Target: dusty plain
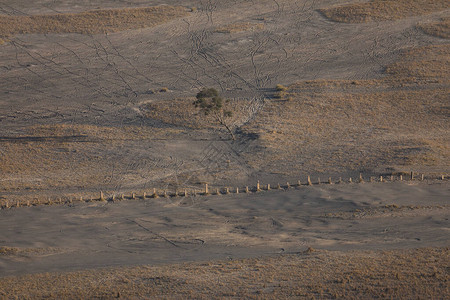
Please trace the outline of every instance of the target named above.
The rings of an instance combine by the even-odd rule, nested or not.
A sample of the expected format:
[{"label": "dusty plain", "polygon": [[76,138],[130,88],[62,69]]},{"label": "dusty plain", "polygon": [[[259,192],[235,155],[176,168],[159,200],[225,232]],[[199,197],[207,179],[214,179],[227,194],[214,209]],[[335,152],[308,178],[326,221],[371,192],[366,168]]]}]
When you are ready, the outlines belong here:
[{"label": "dusty plain", "polygon": [[[142,1],[2,0],[0,6],[0,298],[334,298],[445,298],[449,296],[450,262],[449,258],[450,66],[450,6],[448,1],[415,0],[331,1],[326,0]],[[203,87],[215,87],[228,101],[223,105],[234,113],[227,121],[237,137],[234,141],[212,116],[205,116],[192,105],[196,93]],[[150,198],[153,190],[169,192],[169,197]],[[205,182],[213,195],[218,188],[221,195],[201,196]],[[264,191],[253,192],[258,179]],[[306,185],[307,175],[312,177],[313,186]],[[101,190],[107,201],[98,201]],[[357,183],[360,173],[366,182]],[[241,192],[249,185],[250,193]]]}]

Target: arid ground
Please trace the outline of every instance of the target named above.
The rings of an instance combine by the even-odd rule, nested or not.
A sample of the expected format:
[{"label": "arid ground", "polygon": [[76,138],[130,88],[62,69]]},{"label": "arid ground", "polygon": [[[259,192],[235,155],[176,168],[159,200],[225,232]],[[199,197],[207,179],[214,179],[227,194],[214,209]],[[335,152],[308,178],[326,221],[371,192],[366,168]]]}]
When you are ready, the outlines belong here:
[{"label": "arid ground", "polygon": [[[449,292],[450,108],[450,3],[443,0],[361,0],[339,1],[317,0],[234,0],[142,1],[2,0],[0,10],[0,298],[22,298],[220,298],[446,298]],[[206,115],[193,105],[196,94],[205,87],[218,89],[224,99],[224,108],[233,114],[225,121],[236,137],[235,141],[213,115]],[[207,183],[211,193],[220,195],[200,195]],[[259,180],[263,191],[253,192]],[[358,184],[360,173],[365,182]]]}]

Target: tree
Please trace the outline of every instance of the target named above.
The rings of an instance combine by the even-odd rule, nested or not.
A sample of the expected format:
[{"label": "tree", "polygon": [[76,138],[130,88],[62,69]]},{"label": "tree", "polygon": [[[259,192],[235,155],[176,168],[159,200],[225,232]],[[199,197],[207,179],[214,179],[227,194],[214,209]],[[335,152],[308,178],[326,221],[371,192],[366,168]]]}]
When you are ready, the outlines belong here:
[{"label": "tree", "polygon": [[227,121],[232,115],[232,111],[226,110],[223,107],[223,100],[220,96],[217,90],[213,88],[205,88],[200,91],[196,96],[196,100],[192,103],[195,107],[200,109],[205,115],[212,115],[217,123],[225,128],[230,134],[232,139],[235,140],[235,136]]}]

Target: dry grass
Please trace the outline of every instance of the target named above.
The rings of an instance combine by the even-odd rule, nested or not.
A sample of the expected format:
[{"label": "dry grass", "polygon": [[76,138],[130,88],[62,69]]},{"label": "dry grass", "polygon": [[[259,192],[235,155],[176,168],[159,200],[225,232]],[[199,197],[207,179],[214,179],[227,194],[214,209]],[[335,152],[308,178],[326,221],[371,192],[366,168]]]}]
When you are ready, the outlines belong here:
[{"label": "dry grass", "polygon": [[54,248],[48,247],[50,248],[24,248],[10,247],[0,246],[0,256],[10,256],[10,257],[14,256],[33,255],[31,256],[40,255],[44,255],[60,253],[64,250],[56,248]]},{"label": "dry grass", "polygon": [[91,299],[95,298],[110,299],[119,297],[128,299],[141,298],[168,298],[173,299],[198,298],[239,298],[258,299],[303,298],[386,298],[407,299],[418,298],[437,299],[449,294],[450,266],[450,252],[448,248],[428,248],[411,250],[332,252],[310,249],[295,255],[285,255],[273,257],[245,259],[229,261],[214,261],[202,263],[189,263],[157,267],[146,266],[84,271],[67,273],[48,273],[2,278],[0,285],[0,298],[42,298],[61,299],[78,298]]},{"label": "dry grass", "polygon": [[426,33],[430,35],[448,39],[450,38],[450,17],[446,18],[444,18],[439,22],[423,24],[419,25],[418,27]]},{"label": "dry grass", "polygon": [[236,33],[246,31],[252,31],[263,30],[264,28],[264,24],[260,23],[240,22],[231,24],[219,27],[215,29],[215,32],[222,33]]},{"label": "dry grass", "polygon": [[54,33],[69,33],[92,34],[108,33],[141,28],[152,27],[183,16],[188,13],[186,8],[178,6],[158,6],[156,7],[116,9],[102,10],[96,10],[73,14],[38,15],[28,16],[10,16],[0,15],[0,37],[5,37],[18,34],[28,34],[37,33],[41,34]]},{"label": "dry grass", "polygon": [[[182,98],[180,99],[174,99],[170,101],[158,101],[147,104],[142,107],[147,117],[165,122],[165,123],[195,129],[212,129],[219,130],[221,127],[216,121],[213,115],[206,115],[203,113],[193,105],[195,98]],[[233,111],[233,115],[228,120],[232,126],[237,126],[243,123],[248,119],[251,112],[248,110],[251,100],[249,99],[230,99],[223,102],[223,110]]]},{"label": "dry grass", "polygon": [[[23,134],[0,138],[1,153],[0,160],[0,190],[4,192],[27,191],[27,197],[19,197],[22,202],[33,198],[34,192],[43,190],[54,189],[56,193],[71,194],[70,190],[81,188],[99,190],[99,185],[113,183],[111,176],[120,180],[142,180],[140,173],[135,168],[141,164],[152,164],[151,171],[147,174],[148,178],[164,170],[164,162],[155,162],[151,158],[145,157],[134,163],[115,165],[113,157],[127,158],[127,152],[132,151],[134,143],[141,144],[146,141],[171,139],[181,134],[182,130],[167,128],[153,128],[133,126],[115,127],[106,127],[90,125],[42,125],[23,128]],[[16,201],[11,196],[7,199]],[[121,175],[115,176],[114,171]]]},{"label": "dry grass", "polygon": [[[369,171],[384,172],[384,168],[391,168],[397,171],[447,169],[450,155],[448,88],[450,77],[450,50],[448,45],[441,45],[405,50],[399,61],[386,67],[386,76],[380,79],[352,81],[348,80],[323,80],[305,81],[286,87],[279,85],[274,99],[267,101],[262,111],[250,123],[238,122],[246,117],[245,108],[249,105],[244,101],[232,101],[227,108],[237,112],[235,121],[242,125],[245,132],[259,137],[258,142],[264,151],[255,155],[254,150],[242,154],[250,165],[256,169],[264,167],[265,172],[271,172],[288,176],[293,176],[299,172],[313,172],[341,174],[347,172],[364,172]],[[217,129],[213,119],[197,112],[192,104],[193,98],[150,103],[144,109],[148,117],[161,120],[167,123],[198,129]]]},{"label": "dry grass", "polygon": [[[264,164],[268,171],[292,175],[300,169],[304,172],[331,172],[342,173],[342,170],[352,170],[356,172],[384,167],[407,169],[431,166],[446,168],[450,154],[448,88],[450,73],[450,48],[446,45],[407,50],[401,60],[387,67],[387,76],[379,80],[348,81],[344,80],[321,80],[301,82],[290,86],[283,94],[282,99],[268,102],[256,120],[245,126],[244,131],[259,133],[261,145],[267,150],[257,156],[248,153],[247,158],[256,168]],[[283,100],[289,98],[293,101]]]},{"label": "dry grass", "polygon": [[373,21],[380,21],[401,19],[413,16],[423,15],[450,8],[450,3],[446,0],[373,0],[369,2],[344,5],[320,10],[326,17],[337,22],[354,23],[361,23]]}]

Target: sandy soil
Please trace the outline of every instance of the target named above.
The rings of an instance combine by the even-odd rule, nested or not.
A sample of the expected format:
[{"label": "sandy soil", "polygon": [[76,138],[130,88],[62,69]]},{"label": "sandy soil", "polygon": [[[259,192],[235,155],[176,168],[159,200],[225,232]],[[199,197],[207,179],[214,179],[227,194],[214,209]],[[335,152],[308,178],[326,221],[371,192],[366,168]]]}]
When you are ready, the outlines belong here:
[{"label": "sandy soil", "polygon": [[11,250],[4,249],[6,255],[0,255],[0,273],[4,275],[18,275],[31,272],[47,272],[119,265],[160,264],[228,257],[232,258],[288,252],[297,252],[308,247],[331,250],[363,250],[447,246],[449,242],[448,234],[450,209],[448,201],[449,187],[447,181],[433,183],[417,182],[346,184],[306,186],[296,189],[267,191],[251,194],[148,199],[113,203],[75,203],[71,205],[16,208],[0,211],[0,243]]},{"label": "sandy soil", "polygon": [[[434,179],[449,174],[450,153],[448,20],[450,11],[445,1],[416,0],[421,10],[401,10],[409,1],[348,1],[310,0],[213,1],[183,1],[180,17],[155,17],[144,29],[124,25],[127,13],[105,21],[106,26],[117,26],[106,34],[81,34],[74,22],[51,30],[29,21],[27,34],[1,28],[9,35],[0,37],[0,205],[19,202],[98,197],[100,190],[107,196],[147,192],[155,188],[168,190],[201,188],[206,181],[212,188],[254,185],[258,179],[264,184],[305,181],[307,175],[336,178],[400,175],[415,171]],[[0,209],[0,297],[57,298],[168,297],[180,298],[243,297],[255,298],[312,297],[349,297],[442,298],[448,293],[449,179],[425,181],[322,185],[237,195],[96,202]],[[71,17],[54,18],[70,22],[90,11],[147,7],[149,1],[88,1],[0,1],[0,14],[19,20],[54,20],[42,15],[70,13]],[[189,104],[202,87],[217,87],[235,111],[233,122],[237,140],[232,142],[222,129],[198,114]],[[157,0],[152,5],[180,6],[179,1]]]},{"label": "sandy soil", "polygon": [[[9,41],[0,46],[0,91],[3,95],[0,102],[1,152],[0,161],[2,198],[10,201],[56,198],[62,194],[88,197],[102,190],[109,193],[136,192],[150,188],[190,188],[206,182],[220,186],[252,183],[257,180],[292,180],[296,175],[355,176],[362,172],[369,176],[389,172],[408,172],[412,170],[428,174],[446,173],[448,169],[448,120],[444,101],[438,102],[444,115],[429,114],[428,119],[409,113],[401,117],[410,122],[399,131],[386,134],[383,128],[375,130],[371,124],[362,126],[354,134],[348,125],[366,118],[366,112],[357,110],[350,119],[344,115],[315,114],[325,104],[316,102],[327,88],[319,85],[308,91],[317,107],[308,113],[302,107],[312,107],[300,97],[294,110],[282,103],[254,101],[237,124],[238,142],[232,143],[218,128],[191,129],[179,123],[173,124],[147,114],[145,105],[161,101],[170,102],[178,98],[192,97],[203,85],[216,87],[227,97],[236,97],[248,104],[255,95],[273,101],[275,84],[290,85],[303,80],[327,79],[356,81],[379,79],[386,76],[385,68],[402,57],[402,50],[430,45],[443,45],[447,40],[425,34],[417,24],[437,22],[449,14],[446,9],[432,7],[421,15],[410,16],[391,21],[350,24],[333,22],[317,10],[337,4],[332,1],[268,1],[252,1],[211,2],[199,1],[183,2],[188,15],[156,26],[113,33],[91,35],[72,33],[25,34],[12,36]],[[78,13],[100,9],[143,7],[144,1],[119,2],[115,1],[79,2],[74,6],[68,1],[2,1],[2,14],[11,16],[46,15],[53,13]],[[445,98],[448,82],[437,85],[411,84],[399,90],[409,98],[413,91],[426,89],[426,95],[435,92]],[[328,130],[318,119],[336,120],[334,131],[347,134],[325,137],[322,133]],[[420,127],[427,133],[436,133],[438,139],[414,136],[410,129]],[[273,113],[284,109],[290,110],[284,122],[295,126],[287,126]],[[307,123],[319,126],[320,135],[304,129]],[[152,4],[178,5],[175,1],[157,1]],[[210,159],[207,155],[212,148],[220,158]],[[375,90],[379,92],[392,91],[389,84]],[[339,112],[338,103],[332,103],[329,112]],[[222,28],[238,28],[237,32],[224,33]],[[442,127],[433,126],[424,120],[433,119]],[[413,157],[423,154],[431,159],[424,161]],[[410,111],[423,102],[407,104]],[[340,86],[329,93],[339,95]],[[278,142],[280,134],[290,140]],[[297,122],[298,113],[303,113],[301,122]]]},{"label": "sandy soil", "polygon": [[233,259],[196,263],[175,264],[163,266],[146,266],[122,268],[112,268],[62,273],[49,273],[2,278],[0,285],[0,296],[11,298],[92,298],[109,299],[126,298],[184,299],[188,298],[229,299],[301,299],[384,298],[408,299],[415,298],[431,298],[444,299],[449,292],[449,252],[448,248],[426,248],[415,250],[351,251],[344,252],[317,250],[311,248],[291,254],[280,254],[248,259]]}]

